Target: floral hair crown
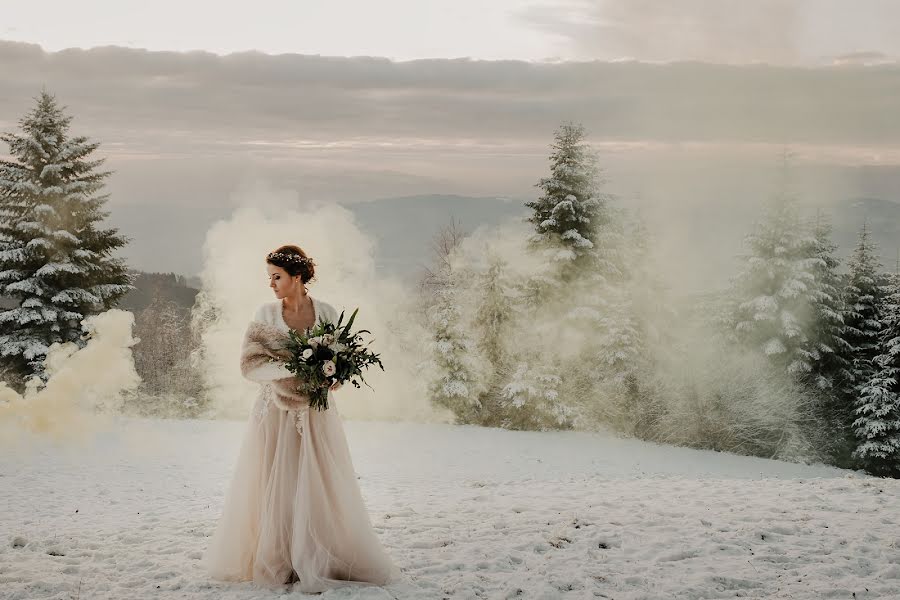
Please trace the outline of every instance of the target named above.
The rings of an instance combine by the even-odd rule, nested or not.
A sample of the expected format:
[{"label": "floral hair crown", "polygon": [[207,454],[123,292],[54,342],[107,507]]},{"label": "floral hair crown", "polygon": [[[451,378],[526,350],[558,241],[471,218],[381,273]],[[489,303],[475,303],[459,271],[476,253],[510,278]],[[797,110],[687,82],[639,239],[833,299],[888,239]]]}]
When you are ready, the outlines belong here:
[{"label": "floral hair crown", "polygon": [[302,256],[294,253],[272,252],[267,255],[267,260],[281,261],[287,263],[294,263],[306,266],[315,265],[311,258]]}]

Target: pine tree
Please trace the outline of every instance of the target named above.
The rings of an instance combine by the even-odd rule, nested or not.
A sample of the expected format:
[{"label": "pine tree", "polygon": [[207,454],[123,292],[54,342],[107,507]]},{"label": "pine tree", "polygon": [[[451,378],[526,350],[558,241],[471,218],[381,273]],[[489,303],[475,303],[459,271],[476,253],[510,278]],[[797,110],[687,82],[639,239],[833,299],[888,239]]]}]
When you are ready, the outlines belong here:
[{"label": "pine tree", "polygon": [[576,277],[589,265],[605,276],[621,276],[620,264],[613,238],[615,231],[605,231],[611,220],[607,197],[599,192],[600,179],[596,155],[585,140],[585,129],[580,125],[564,124],[557,130],[549,159],[551,164],[551,175],[542,179],[535,185],[543,191],[541,198],[525,203],[533,211],[528,220],[536,229],[530,241],[532,248],[544,252],[545,256],[559,266],[561,279],[566,282]]},{"label": "pine tree", "polygon": [[82,345],[80,321],[85,317],[113,307],[121,296],[131,289],[129,276],[123,261],[112,256],[112,252],[126,244],[127,240],[112,229],[97,227],[108,214],[102,208],[108,196],[101,193],[109,172],[100,170],[104,160],[91,158],[98,145],[84,136],[69,136],[70,117],[65,115],[53,96],[44,91],[36,100],[36,107],[20,120],[21,133],[7,133],[0,136],[8,145],[13,160],[0,163],[0,294],[14,298],[19,306],[0,312],[0,357],[14,360],[35,373],[41,374],[41,363],[51,343],[73,341]]},{"label": "pine tree", "polygon": [[570,428],[575,418],[575,412],[560,396],[559,390],[563,380],[550,369],[541,366],[520,362],[502,391],[501,407],[504,409],[502,426],[511,429],[544,430],[551,429]]},{"label": "pine tree", "polygon": [[839,263],[834,254],[838,247],[831,239],[832,226],[819,210],[813,227],[814,249],[812,254],[819,260],[813,266],[815,285],[811,298],[813,303],[813,315],[810,342],[815,358],[809,380],[820,390],[829,390],[842,385],[850,376],[849,368],[852,349],[849,343],[843,338],[843,303],[841,295],[841,282],[837,270]]},{"label": "pine tree", "polygon": [[898,271],[891,276],[883,290],[885,295],[882,307],[881,328],[878,337],[878,353],[873,360],[874,374],[861,387],[855,406],[854,414],[856,418],[853,424],[858,443],[854,455],[871,474],[900,477],[900,265]]},{"label": "pine tree", "polygon": [[734,318],[736,335],[739,339],[762,352],[780,369],[799,379],[805,378],[812,370],[817,355],[811,347],[810,332],[811,315],[816,282],[814,270],[821,260],[815,256],[816,241],[802,227],[794,200],[785,187],[769,201],[762,219],[744,241],[751,252],[743,257],[746,265],[734,283],[738,298]]},{"label": "pine tree", "polygon": [[873,360],[879,353],[879,340],[882,325],[880,313],[884,295],[880,272],[881,264],[877,257],[877,250],[871,239],[867,224],[864,223],[860,231],[857,244],[848,262],[849,271],[847,284],[844,289],[843,336],[852,349],[852,357],[845,390],[850,396],[856,396],[861,386],[866,384],[875,373],[876,367]]},{"label": "pine tree", "polygon": [[507,272],[508,266],[504,258],[488,252],[486,270],[477,276],[477,291],[479,295],[475,316],[475,325],[480,337],[477,343],[484,356],[492,363],[494,370],[498,370],[505,364],[507,357],[507,335],[510,324],[514,320],[516,308],[514,302],[515,291]]},{"label": "pine tree", "polygon": [[[546,318],[559,320],[559,324],[591,339],[590,350],[592,367],[601,364],[616,371],[636,353],[637,324],[633,320],[630,294],[624,285],[626,273],[622,216],[610,205],[610,197],[600,193],[600,174],[596,154],[585,141],[585,130],[581,125],[563,124],[556,132],[549,159],[551,176],[540,179],[537,185],[544,193],[538,200],[525,204],[533,210],[529,220],[536,230],[530,241],[532,249],[542,252],[552,265],[550,270],[533,278],[530,307]],[[532,358],[523,361],[539,368],[539,362]]]},{"label": "pine tree", "polygon": [[609,286],[596,293],[589,306],[586,302],[570,311],[568,317],[575,327],[581,327],[589,339],[584,344],[591,358],[589,366],[600,379],[609,377],[622,382],[631,374],[643,355],[644,347],[641,324],[635,316],[630,290],[622,286]]},{"label": "pine tree", "polygon": [[460,423],[478,423],[482,417],[482,404],[479,397],[483,391],[483,384],[478,374],[478,365],[475,351],[476,345],[466,331],[453,285],[450,281],[446,285],[436,290],[436,302],[430,307],[428,316],[433,335],[432,347],[434,364],[437,374],[429,387],[430,397],[435,403],[452,411]]},{"label": "pine tree", "polygon": [[475,298],[474,314],[472,329],[477,349],[485,362],[483,391],[480,398],[482,413],[481,423],[490,426],[503,426],[501,396],[503,383],[510,371],[510,354],[519,350],[511,332],[520,319],[517,291],[509,272],[510,266],[506,260],[490,248],[486,248],[485,255],[486,263],[474,277],[472,293]]},{"label": "pine tree", "polygon": [[430,364],[432,377],[428,387],[431,400],[436,404],[450,410],[460,423],[479,423],[485,417],[480,397],[484,392],[484,384],[477,344],[470,333],[461,308],[461,292],[469,274],[456,264],[455,255],[465,235],[454,220],[436,235],[434,246],[436,267],[427,273],[422,286],[425,297],[425,309],[428,330],[432,332]]}]

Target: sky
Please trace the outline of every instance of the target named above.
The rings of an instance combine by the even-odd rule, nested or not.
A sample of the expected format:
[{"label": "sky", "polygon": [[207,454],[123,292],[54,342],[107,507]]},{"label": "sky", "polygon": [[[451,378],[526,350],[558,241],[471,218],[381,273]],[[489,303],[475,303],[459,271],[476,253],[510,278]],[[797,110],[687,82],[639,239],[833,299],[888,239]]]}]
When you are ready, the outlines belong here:
[{"label": "sky", "polygon": [[861,196],[900,198],[900,129],[895,100],[900,94],[900,3],[883,0],[631,0],[535,2],[492,1],[294,2],[259,0],[253,3],[94,1],[52,3],[52,19],[46,3],[9,2],[0,25],[0,131],[13,130],[42,87],[54,93],[74,118],[72,131],[96,139],[113,175],[109,181],[111,222],[133,240],[125,252],[136,269],[194,274],[200,272],[204,233],[218,220],[229,218],[248,189],[265,188],[291,192],[301,201],[356,203],[391,197],[432,194],[531,199],[547,165],[547,148],[557,125],[569,120],[583,123],[600,154],[610,192],[642,201],[662,225],[669,225],[684,205],[740,203],[765,193],[767,176],[786,147],[795,155],[803,194],[830,201]]},{"label": "sky", "polygon": [[250,2],[159,0],[151,3],[132,0],[51,1],[53,18],[48,18],[48,3],[11,2],[3,9],[5,25],[0,25],[0,38],[36,43],[49,50],[113,45],[154,50],[229,52],[256,50],[270,54],[293,53],[338,56],[375,56],[401,60],[468,57],[491,60],[615,60],[625,58],[656,61],[689,60],[740,63],[761,61],[776,64],[827,64],[837,61],[893,61],[900,57],[900,3],[892,0],[563,0],[548,2],[529,0],[383,0],[377,3],[366,0],[257,0]]}]

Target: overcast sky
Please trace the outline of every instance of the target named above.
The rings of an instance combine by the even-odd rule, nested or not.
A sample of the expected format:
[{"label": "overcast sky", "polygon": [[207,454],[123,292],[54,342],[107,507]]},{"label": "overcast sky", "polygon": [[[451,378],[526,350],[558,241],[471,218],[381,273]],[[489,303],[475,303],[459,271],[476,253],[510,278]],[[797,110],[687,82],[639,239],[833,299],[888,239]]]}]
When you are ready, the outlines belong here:
[{"label": "overcast sky", "polygon": [[256,0],[252,2],[222,2],[218,0],[157,0],[148,3],[131,0],[50,0],[46,2],[10,2],[4,7],[0,38],[37,43],[50,50],[107,45],[181,51],[200,49],[218,53],[252,50],[263,52],[385,57],[399,60],[465,57],[485,59],[554,60],[613,60],[623,58],[660,61],[689,60],[741,63],[763,61],[778,64],[826,64],[845,56],[857,60],[896,60],[900,55],[900,4],[894,0],[489,0]]},{"label": "overcast sky", "polygon": [[566,119],[584,123],[601,155],[613,191],[652,202],[714,201],[759,178],[756,166],[772,166],[786,146],[794,152],[799,165],[811,168],[808,192],[833,196],[894,193],[900,156],[900,127],[896,100],[900,95],[900,3],[883,0],[638,0],[595,2],[430,1],[358,2],[139,2],[101,1],[39,3],[18,2],[4,8],[0,40],[0,130],[10,131],[44,85],[55,94],[75,118],[72,131],[97,139],[115,174],[110,181],[112,221],[133,239],[127,254],[137,268],[193,273],[199,269],[202,238],[210,224],[233,210],[235,192],[260,183],[293,191],[302,199],[360,202],[382,197],[432,193],[529,198],[546,168],[547,146],[557,125]]}]

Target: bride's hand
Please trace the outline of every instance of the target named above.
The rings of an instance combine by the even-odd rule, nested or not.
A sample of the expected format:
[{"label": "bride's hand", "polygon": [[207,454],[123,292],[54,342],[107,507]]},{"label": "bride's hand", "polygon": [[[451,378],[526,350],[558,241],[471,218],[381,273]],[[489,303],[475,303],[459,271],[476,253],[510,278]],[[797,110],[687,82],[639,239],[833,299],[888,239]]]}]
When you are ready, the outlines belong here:
[{"label": "bride's hand", "polygon": [[337,382],[332,385],[331,385],[329,389],[332,391],[337,391],[342,385],[342,383],[341,382]]}]

